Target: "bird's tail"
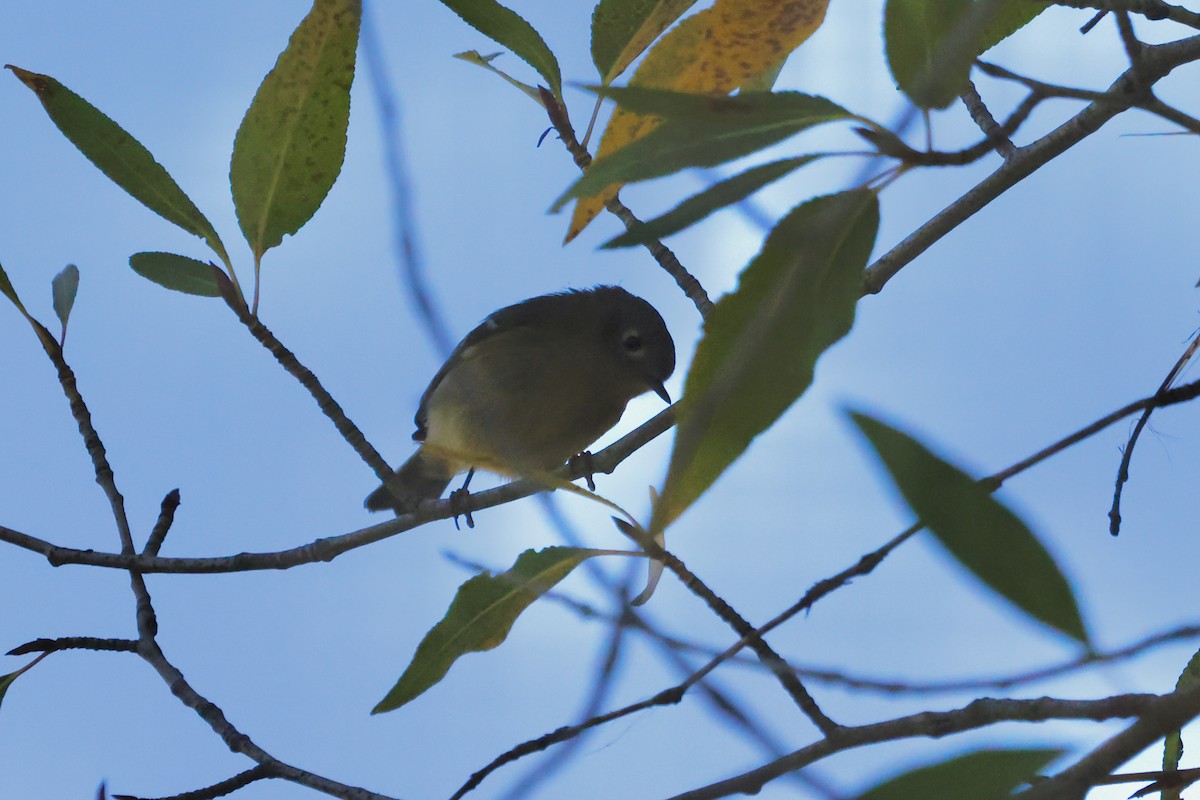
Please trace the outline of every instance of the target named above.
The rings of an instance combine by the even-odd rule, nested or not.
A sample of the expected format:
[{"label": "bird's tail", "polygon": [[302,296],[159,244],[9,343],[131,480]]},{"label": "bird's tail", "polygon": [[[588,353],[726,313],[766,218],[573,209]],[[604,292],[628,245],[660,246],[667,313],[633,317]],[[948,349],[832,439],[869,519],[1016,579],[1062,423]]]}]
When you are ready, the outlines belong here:
[{"label": "bird's tail", "polygon": [[416,510],[421,501],[439,498],[452,480],[454,473],[451,467],[442,460],[428,455],[419,448],[389,479],[366,498],[364,505],[370,511],[394,510],[399,516]]}]

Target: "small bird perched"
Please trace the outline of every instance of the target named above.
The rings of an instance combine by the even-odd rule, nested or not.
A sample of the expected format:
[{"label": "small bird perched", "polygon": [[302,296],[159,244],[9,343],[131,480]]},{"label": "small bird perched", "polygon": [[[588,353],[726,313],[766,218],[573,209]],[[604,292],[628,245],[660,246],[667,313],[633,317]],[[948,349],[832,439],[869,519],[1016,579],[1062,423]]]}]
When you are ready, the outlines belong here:
[{"label": "small bird perched", "polygon": [[393,509],[398,515],[414,511],[423,500],[439,498],[455,475],[477,466],[497,468],[516,474],[554,469],[591,444],[619,421],[629,400],[650,390],[671,403],[663,382],[675,371],[674,343],[659,313],[647,302],[614,285],[534,297],[492,313],[458,344],[423,393],[415,418],[414,440],[423,444],[386,482],[368,496],[364,504],[371,511]]}]

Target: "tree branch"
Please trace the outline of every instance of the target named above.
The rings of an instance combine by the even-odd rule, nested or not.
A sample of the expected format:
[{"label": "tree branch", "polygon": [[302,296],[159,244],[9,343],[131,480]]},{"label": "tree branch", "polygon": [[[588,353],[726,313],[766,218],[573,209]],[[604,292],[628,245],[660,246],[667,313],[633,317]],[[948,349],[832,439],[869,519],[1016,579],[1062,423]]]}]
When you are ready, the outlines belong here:
[{"label": "tree branch", "polygon": [[[675,254],[659,240],[653,240],[644,245],[658,263],[675,281],[700,312],[702,317],[707,317],[713,305],[702,285],[681,263]],[[590,153],[578,141],[565,109],[555,96],[547,90],[541,89],[541,98],[556,132],[580,169],[585,172],[592,160]],[[619,218],[629,231],[641,222],[616,196],[606,204],[606,209]]]},{"label": "tree branch", "polygon": [[[1053,719],[1082,719],[1098,721],[1163,713],[1172,703],[1174,695],[1125,694],[1097,700],[1068,700],[1044,698],[1026,700],[980,698],[957,710],[941,712],[923,712],[882,722],[841,729],[834,735],[800,749],[777,760],[732,778],[674,796],[671,800],[711,800],[736,794],[756,794],[769,782],[789,772],[800,769],[828,756],[867,745],[918,737],[939,738],[1004,722],[1043,722]],[[1058,795],[1038,795],[1036,800],[1044,800]]]},{"label": "tree branch", "polygon": [[[976,213],[1001,194],[1068,149],[1098,130],[1108,121],[1121,112],[1137,105],[1145,97],[1137,92],[1141,82],[1129,70],[1116,80],[1102,98],[1094,101],[1069,120],[1033,143],[1020,148],[993,173],[928,221],[868,267],[864,276],[864,294],[876,294],[898,272],[937,241]],[[1147,47],[1143,51],[1141,78],[1151,83],[1166,76],[1176,67],[1200,58],[1200,35],[1165,44]]]}]

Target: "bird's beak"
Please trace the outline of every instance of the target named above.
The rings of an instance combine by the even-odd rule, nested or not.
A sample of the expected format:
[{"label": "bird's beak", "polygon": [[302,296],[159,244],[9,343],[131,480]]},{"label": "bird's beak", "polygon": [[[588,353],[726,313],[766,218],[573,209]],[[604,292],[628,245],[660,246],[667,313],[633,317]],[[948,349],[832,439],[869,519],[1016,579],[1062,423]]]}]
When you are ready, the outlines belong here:
[{"label": "bird's beak", "polygon": [[669,405],[670,405],[672,401],[669,394],[661,381],[650,384],[653,391]]}]

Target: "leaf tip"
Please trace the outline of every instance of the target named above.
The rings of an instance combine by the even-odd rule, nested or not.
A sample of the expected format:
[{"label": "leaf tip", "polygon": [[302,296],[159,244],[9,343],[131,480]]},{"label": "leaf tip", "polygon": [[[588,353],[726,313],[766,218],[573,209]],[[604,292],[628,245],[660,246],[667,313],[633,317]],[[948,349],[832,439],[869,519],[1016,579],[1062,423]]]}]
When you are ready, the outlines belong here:
[{"label": "leaf tip", "polygon": [[4,68],[9,70],[23,83],[34,92],[40,95],[44,93],[49,87],[52,79],[45,75],[26,70],[11,64],[5,64]]}]

